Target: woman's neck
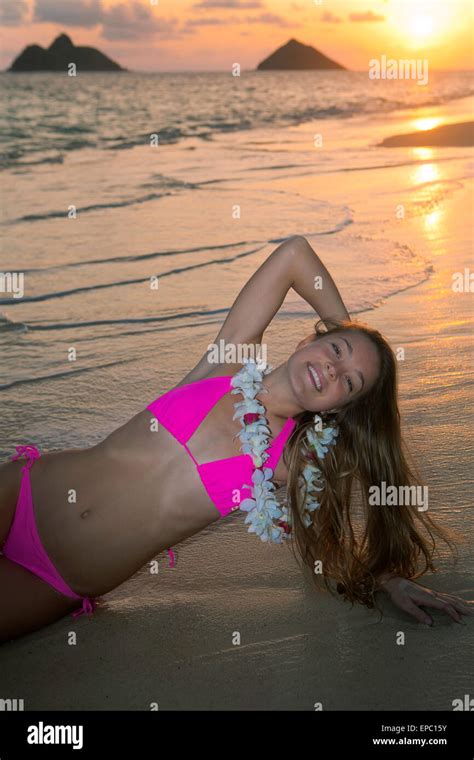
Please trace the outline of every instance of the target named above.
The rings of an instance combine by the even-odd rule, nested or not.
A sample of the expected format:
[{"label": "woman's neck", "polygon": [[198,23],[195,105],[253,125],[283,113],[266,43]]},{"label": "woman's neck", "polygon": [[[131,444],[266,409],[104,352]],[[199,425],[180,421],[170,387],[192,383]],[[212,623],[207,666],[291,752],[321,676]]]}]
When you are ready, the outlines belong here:
[{"label": "woman's neck", "polygon": [[287,363],[285,362],[263,377],[262,383],[265,389],[269,391],[268,393],[262,393],[259,399],[264,405],[268,413],[280,419],[284,422],[290,417],[294,417],[304,411],[296,403],[292,397],[288,373]]}]

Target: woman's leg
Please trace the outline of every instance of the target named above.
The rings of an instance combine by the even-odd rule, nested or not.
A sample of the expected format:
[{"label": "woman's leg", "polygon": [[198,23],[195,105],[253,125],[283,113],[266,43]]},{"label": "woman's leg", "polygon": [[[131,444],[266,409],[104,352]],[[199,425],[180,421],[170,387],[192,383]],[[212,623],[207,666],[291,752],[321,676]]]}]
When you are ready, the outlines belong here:
[{"label": "woman's leg", "polygon": [[14,517],[22,475],[22,461],[8,461],[0,464],[0,549],[7,536]]},{"label": "woman's leg", "polygon": [[[81,600],[70,597],[57,590],[43,579],[20,564],[0,554],[0,643],[30,633],[63,617],[67,614],[81,607]],[[6,546],[5,542],[8,536],[18,508],[19,493],[22,480],[22,468],[25,464],[24,460],[6,462],[0,465],[0,552]]]},{"label": "woman's leg", "polygon": [[[0,555],[0,643],[35,631],[42,627],[52,623],[81,606],[81,600],[70,598],[59,593],[47,583],[20,565]],[[71,625],[75,624],[71,618]]]}]

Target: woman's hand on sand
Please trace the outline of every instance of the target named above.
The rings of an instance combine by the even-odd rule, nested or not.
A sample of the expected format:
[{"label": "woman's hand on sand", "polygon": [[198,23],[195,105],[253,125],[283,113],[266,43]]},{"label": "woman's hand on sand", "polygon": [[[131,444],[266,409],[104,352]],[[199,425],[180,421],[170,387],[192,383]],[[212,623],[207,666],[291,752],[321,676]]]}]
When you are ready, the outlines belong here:
[{"label": "woman's hand on sand", "polygon": [[450,594],[434,591],[402,577],[394,576],[382,582],[380,587],[390,598],[395,605],[412,615],[417,621],[433,626],[433,618],[421,607],[432,607],[446,612],[455,622],[462,623],[462,615],[474,615],[474,607],[460,598]]}]

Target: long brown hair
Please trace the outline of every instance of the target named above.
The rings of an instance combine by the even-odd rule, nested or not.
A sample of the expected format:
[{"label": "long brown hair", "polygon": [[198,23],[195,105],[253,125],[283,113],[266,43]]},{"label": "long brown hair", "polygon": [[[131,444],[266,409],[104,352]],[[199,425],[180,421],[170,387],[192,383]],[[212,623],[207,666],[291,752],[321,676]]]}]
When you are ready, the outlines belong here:
[{"label": "long brown hair", "polygon": [[[380,361],[380,373],[374,386],[353,402],[332,413],[319,413],[325,423],[337,423],[339,430],[337,442],[321,460],[314,450],[306,451],[303,441],[309,426],[314,425],[314,411],[305,411],[296,417],[297,423],[286,446],[284,455],[289,474],[286,489],[286,501],[291,512],[293,527],[289,546],[312,570],[312,578],[319,589],[327,589],[335,596],[331,581],[335,581],[337,591],[353,604],[358,602],[370,608],[379,607],[375,597],[377,576],[386,571],[413,580],[429,570],[435,573],[434,555],[437,548],[435,538],[440,537],[455,554],[454,542],[463,540],[455,531],[441,527],[428,515],[410,505],[374,506],[369,503],[369,488],[384,481],[389,487],[423,486],[415,465],[408,462],[409,455],[402,437],[397,399],[397,360],[391,348],[379,331],[360,322],[345,320],[318,320],[315,325],[314,341],[325,335],[342,331],[359,331],[368,337],[376,347]],[[312,462],[321,470],[325,483],[324,490],[317,494],[320,507],[312,513],[312,524],[306,528],[299,513],[306,493],[300,491],[301,474],[306,463]],[[354,519],[356,499],[354,485],[358,485],[358,500],[363,509],[357,531]],[[321,561],[322,573],[317,572],[317,561]]]}]

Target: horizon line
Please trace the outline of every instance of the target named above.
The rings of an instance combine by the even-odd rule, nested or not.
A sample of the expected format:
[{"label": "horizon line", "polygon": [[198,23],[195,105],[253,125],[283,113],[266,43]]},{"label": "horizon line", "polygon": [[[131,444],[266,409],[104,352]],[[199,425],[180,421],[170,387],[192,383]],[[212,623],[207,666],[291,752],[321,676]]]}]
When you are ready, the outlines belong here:
[{"label": "horizon line", "polygon": [[[151,70],[147,69],[132,69],[124,68],[116,71],[104,70],[94,70],[86,71],[82,70],[78,73],[85,74],[112,74],[135,73],[168,73],[172,74],[185,73],[195,74],[210,73],[222,73],[229,74],[232,69],[195,69],[191,70],[185,69],[155,69]],[[241,69],[241,72],[251,73],[256,72],[265,74],[268,73],[283,72],[287,73],[291,72],[298,73],[306,72],[321,73],[367,73],[369,69],[351,69],[345,68],[341,69],[337,68],[331,69],[271,69],[261,70],[257,68]],[[12,71],[9,69],[3,69],[0,73],[25,74],[60,74],[65,72],[50,70],[36,70]],[[474,72],[474,67],[470,68],[435,68],[431,67],[431,71],[450,72]],[[384,81],[390,81],[388,78]]]}]

